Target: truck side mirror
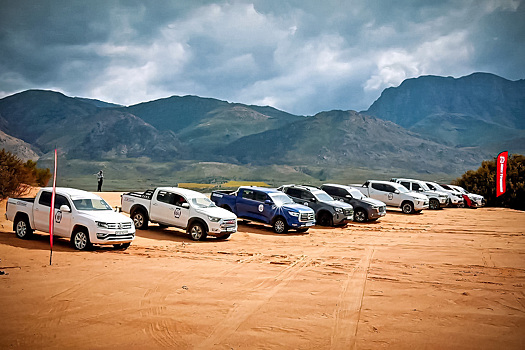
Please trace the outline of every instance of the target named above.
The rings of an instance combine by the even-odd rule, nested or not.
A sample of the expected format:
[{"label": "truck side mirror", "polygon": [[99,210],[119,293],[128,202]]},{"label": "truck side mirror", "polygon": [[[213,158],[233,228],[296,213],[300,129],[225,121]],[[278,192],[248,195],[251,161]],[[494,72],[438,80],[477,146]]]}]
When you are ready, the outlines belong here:
[{"label": "truck side mirror", "polygon": [[60,211],[65,212],[71,212],[71,210],[69,206],[65,205],[61,205],[59,209]]},{"label": "truck side mirror", "polygon": [[400,191],[396,189],[394,192],[395,194],[399,194],[400,192]]},{"label": "truck side mirror", "polygon": [[187,210],[190,206],[189,203],[186,202],[181,204],[182,208],[186,208]]},{"label": "truck side mirror", "polygon": [[266,199],[264,203],[267,205],[272,205],[273,203],[270,199]]}]

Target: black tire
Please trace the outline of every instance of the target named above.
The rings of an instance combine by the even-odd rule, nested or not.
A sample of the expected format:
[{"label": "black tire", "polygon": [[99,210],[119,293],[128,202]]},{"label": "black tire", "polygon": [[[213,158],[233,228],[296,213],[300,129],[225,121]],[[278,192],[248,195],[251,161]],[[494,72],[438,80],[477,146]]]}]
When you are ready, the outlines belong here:
[{"label": "black tire", "polygon": [[402,204],[402,209],[403,213],[407,214],[411,214],[414,213],[414,206],[412,202],[406,202]]},{"label": "black tire", "polygon": [[228,233],[229,234],[223,234],[225,235],[219,236],[216,238],[219,240],[225,240],[227,239],[232,235]]},{"label": "black tire", "polygon": [[148,225],[148,217],[146,213],[145,213],[143,209],[138,209],[133,212],[131,219],[132,219],[136,229],[147,229]]},{"label": "black tire", "polygon": [[288,226],[285,219],[281,217],[279,217],[275,219],[272,226],[274,232],[279,234],[286,233],[288,230]]},{"label": "black tire", "polygon": [[116,244],[114,244],[114,248],[117,249],[121,249],[126,250],[131,244],[129,241],[128,243]]},{"label": "black tire", "polygon": [[74,232],[73,236],[71,238],[71,242],[74,248],[78,250],[83,251],[89,250],[92,248],[92,244],[91,244],[88,232],[84,229],[80,229],[80,230]]},{"label": "black tire", "polygon": [[368,217],[367,213],[364,209],[360,208],[359,208],[354,211],[354,221],[359,222],[364,222],[368,221]]},{"label": "black tire", "polygon": [[317,221],[319,225],[324,226],[333,226],[333,218],[331,214],[327,212],[321,212],[318,217]]},{"label": "black tire", "polygon": [[26,216],[19,216],[15,219],[14,226],[14,230],[18,238],[25,239],[27,239],[31,238],[33,234],[33,230],[30,226],[29,222]]},{"label": "black tire", "polygon": [[206,229],[204,227],[201,223],[197,222],[193,222],[189,227],[188,229],[188,233],[189,233],[192,240],[197,241],[201,240],[201,241],[206,239],[207,235]]},{"label": "black tire", "polygon": [[438,200],[434,198],[431,198],[429,201],[429,209],[433,210],[437,210],[440,209],[440,205]]}]

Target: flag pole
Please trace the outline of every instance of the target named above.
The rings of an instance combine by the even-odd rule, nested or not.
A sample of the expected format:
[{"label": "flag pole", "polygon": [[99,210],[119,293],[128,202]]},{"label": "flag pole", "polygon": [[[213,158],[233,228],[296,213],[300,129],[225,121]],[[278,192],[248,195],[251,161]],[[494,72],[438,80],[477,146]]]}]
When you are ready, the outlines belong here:
[{"label": "flag pole", "polygon": [[52,265],[53,240],[54,222],[54,208],[55,200],[56,188],[57,166],[57,150],[55,146],[54,155],[54,163],[53,182],[53,186],[51,200],[50,212],[49,221],[50,243],[50,265]]}]

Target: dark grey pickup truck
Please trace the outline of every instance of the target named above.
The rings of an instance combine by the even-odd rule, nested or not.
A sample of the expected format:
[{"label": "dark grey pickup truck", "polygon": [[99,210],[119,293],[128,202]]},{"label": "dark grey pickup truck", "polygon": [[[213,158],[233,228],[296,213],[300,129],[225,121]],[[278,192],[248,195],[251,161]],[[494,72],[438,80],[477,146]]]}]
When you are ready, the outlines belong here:
[{"label": "dark grey pickup truck", "polygon": [[309,186],[291,185],[283,185],[277,189],[282,191],[292,198],[294,202],[310,207],[315,211],[316,217],[316,221],[319,225],[326,226],[342,225],[353,220],[353,210],[352,205],[335,200],[325,192],[318,188]]},{"label": "dark grey pickup truck", "polygon": [[386,204],[381,201],[367,197],[358,190],[349,186],[334,184],[324,184],[320,188],[336,199],[343,201],[352,205],[354,209],[354,221],[361,222],[374,221],[381,217],[386,215]]}]

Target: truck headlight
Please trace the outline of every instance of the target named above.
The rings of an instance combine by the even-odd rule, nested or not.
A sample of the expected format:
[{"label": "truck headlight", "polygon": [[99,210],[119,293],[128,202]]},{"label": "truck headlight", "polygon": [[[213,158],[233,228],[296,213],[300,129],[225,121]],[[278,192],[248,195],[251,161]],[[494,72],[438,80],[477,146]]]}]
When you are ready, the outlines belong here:
[{"label": "truck headlight", "polygon": [[109,228],[108,223],[104,222],[96,221],[97,226],[99,227],[108,229]]},{"label": "truck headlight", "polygon": [[335,211],[338,213],[343,213],[343,209],[341,208],[335,208]]},{"label": "truck headlight", "polygon": [[300,214],[297,212],[292,211],[288,211],[288,212],[291,216],[298,217],[299,217]]},{"label": "truck headlight", "polygon": [[208,216],[208,219],[212,222],[219,222],[221,219],[222,218],[216,217]]}]

